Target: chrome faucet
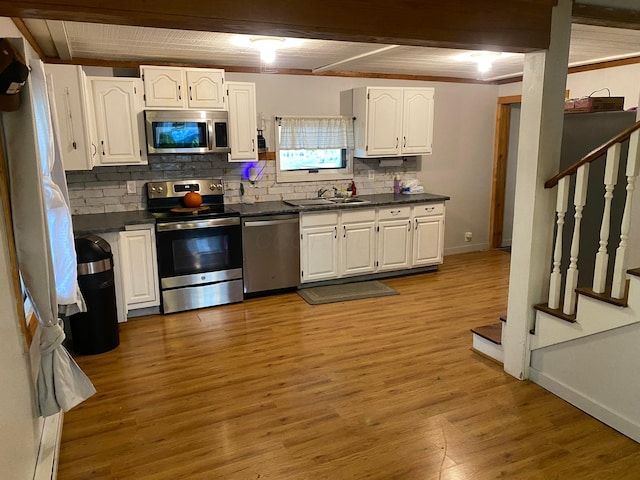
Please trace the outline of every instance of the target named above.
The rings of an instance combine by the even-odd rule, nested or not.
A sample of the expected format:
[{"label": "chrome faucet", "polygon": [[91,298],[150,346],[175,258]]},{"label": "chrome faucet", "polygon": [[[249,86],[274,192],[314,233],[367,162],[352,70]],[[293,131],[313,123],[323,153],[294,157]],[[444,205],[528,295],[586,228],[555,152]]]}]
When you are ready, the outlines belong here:
[{"label": "chrome faucet", "polygon": [[322,198],[322,196],[329,190],[325,188],[320,188],[317,192],[317,196],[318,198]]}]

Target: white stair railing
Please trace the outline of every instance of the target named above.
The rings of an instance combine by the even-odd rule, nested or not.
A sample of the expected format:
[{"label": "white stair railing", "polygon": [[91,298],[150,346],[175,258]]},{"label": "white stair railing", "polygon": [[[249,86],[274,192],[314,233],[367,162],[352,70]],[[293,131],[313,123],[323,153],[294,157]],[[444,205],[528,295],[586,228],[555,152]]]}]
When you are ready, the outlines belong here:
[{"label": "white stair railing", "polygon": [[553,270],[550,278],[549,307],[555,309],[559,309],[561,298],[561,285],[562,275],[561,271],[563,227],[565,222],[564,218],[568,207],[568,201],[570,177],[568,176],[561,179],[558,183],[557,200],[556,204],[557,224],[553,263]]},{"label": "white stair railing", "polygon": [[[552,270],[550,275],[548,308],[558,310],[562,304],[562,313],[569,316],[575,315],[576,303],[576,289],[578,282],[578,260],[580,252],[580,230],[586,199],[590,163],[606,154],[606,163],[603,181],[605,189],[603,211],[599,239],[599,248],[594,260],[593,293],[605,294],[609,261],[608,248],[611,225],[613,194],[617,182],[622,146],[623,142],[629,140],[626,168],[626,197],[624,211],[620,228],[620,239],[615,256],[611,293],[613,299],[623,299],[626,293],[626,287],[628,239],[631,226],[631,209],[636,180],[640,172],[640,120],[633,125],[587,155],[574,165],[568,168],[545,183],[546,188],[557,186],[556,215],[556,230]],[[563,229],[568,208],[568,195],[571,176],[575,178],[574,204],[575,208],[573,234],[571,243],[569,265],[566,272],[564,295],[561,286],[563,274],[561,270],[563,243]]]},{"label": "white stair railing", "polygon": [[600,232],[599,250],[596,255],[592,290],[597,293],[604,293],[607,279],[608,257],[607,248],[610,230],[611,207],[613,196],[613,191],[617,182],[618,170],[621,148],[621,144],[617,143],[608,149],[604,176],[605,192],[604,198],[605,202],[603,215]]},{"label": "white stair railing", "polygon": [[640,163],[640,133],[637,129],[630,137],[629,146],[629,151],[626,170],[627,181],[625,206],[621,225],[620,242],[616,252],[616,256],[612,284],[612,290],[611,297],[619,299],[624,298],[626,287],[626,269],[627,243],[631,222],[631,210],[635,181],[639,173]]},{"label": "white stair railing", "polygon": [[576,291],[579,272],[577,266],[580,243],[580,229],[583,209],[586,203],[586,198],[589,167],[588,163],[579,167],[576,176],[576,181],[574,195],[574,204],[575,208],[574,223],[574,227],[571,245],[570,262],[566,277],[563,313],[567,315],[572,315],[575,313],[576,299]]}]

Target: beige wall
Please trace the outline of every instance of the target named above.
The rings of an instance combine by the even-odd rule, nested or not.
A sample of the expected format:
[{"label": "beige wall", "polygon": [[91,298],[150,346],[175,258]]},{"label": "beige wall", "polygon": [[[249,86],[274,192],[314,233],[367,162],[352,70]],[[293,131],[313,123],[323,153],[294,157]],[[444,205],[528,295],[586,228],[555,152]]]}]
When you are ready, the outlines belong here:
[{"label": "beige wall", "polygon": [[[0,319],[0,358],[2,385],[0,392],[0,477],[10,479],[20,480],[33,478],[42,425],[41,421],[34,413],[34,389],[29,356],[25,349],[25,340],[20,329],[13,294],[11,271],[9,266],[6,227],[2,219],[0,225],[0,304],[2,308]],[[0,17],[0,36],[10,38],[22,37],[11,20]]]},{"label": "beige wall", "polygon": [[[355,78],[226,73],[227,80],[255,82],[257,94],[257,111],[262,113],[268,119],[275,115],[295,114],[312,115],[331,115],[340,113],[340,91],[363,86],[429,86],[435,88],[435,109],[433,154],[420,157],[416,167],[416,176],[424,185],[426,191],[451,196],[451,201],[447,202],[447,211],[445,235],[445,254],[486,249],[488,245],[488,235],[496,97],[498,90],[497,86]],[[376,175],[388,175],[390,193],[393,184],[391,175],[379,167],[377,160],[363,160],[367,165],[376,170]],[[274,146],[272,129],[266,133],[268,146]],[[465,242],[463,234],[468,231],[473,232],[473,242]]]}]

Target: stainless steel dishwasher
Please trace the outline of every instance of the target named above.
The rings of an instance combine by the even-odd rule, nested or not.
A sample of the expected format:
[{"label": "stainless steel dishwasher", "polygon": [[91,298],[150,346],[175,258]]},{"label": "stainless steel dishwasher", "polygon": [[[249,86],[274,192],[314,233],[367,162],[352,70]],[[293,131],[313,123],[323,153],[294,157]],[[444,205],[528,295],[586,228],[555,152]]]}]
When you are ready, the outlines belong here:
[{"label": "stainless steel dishwasher", "polygon": [[242,219],[244,293],[248,294],[295,287],[299,285],[300,277],[300,259],[299,214],[292,214],[274,215],[254,217],[246,217]]}]

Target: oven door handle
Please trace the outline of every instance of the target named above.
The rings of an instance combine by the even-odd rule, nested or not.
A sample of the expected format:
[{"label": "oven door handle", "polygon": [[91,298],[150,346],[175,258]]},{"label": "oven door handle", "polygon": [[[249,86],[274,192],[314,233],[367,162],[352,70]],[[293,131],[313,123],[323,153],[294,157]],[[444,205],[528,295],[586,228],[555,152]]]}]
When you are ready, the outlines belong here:
[{"label": "oven door handle", "polygon": [[231,217],[227,218],[220,218],[197,220],[181,222],[163,223],[159,223],[155,226],[158,232],[182,230],[213,228],[237,225],[240,225],[240,221],[239,217]]}]

